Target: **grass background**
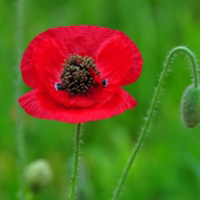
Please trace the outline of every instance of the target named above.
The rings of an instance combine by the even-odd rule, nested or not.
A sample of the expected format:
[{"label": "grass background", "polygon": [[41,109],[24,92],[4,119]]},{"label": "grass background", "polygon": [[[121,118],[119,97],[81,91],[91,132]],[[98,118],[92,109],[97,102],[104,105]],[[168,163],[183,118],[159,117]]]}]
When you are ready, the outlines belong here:
[{"label": "grass background", "polygon": [[[82,156],[80,169],[81,177],[78,182],[78,200],[95,200],[110,199],[114,188],[132,150],[144,121],[143,119],[147,110],[167,53],[173,47],[179,45],[186,45],[193,50],[200,59],[200,0],[170,0],[166,1],[156,0],[142,0],[138,1],[128,0],[78,0],[39,0],[26,0],[24,6],[24,15],[23,52],[35,36],[51,27],[86,24],[102,26],[121,30],[131,38],[138,46],[144,59],[143,71],[139,80],[135,83],[124,88],[139,102],[135,109],[109,119],[85,123],[83,133]],[[160,100],[160,104],[150,132],[139,154],[127,180],[121,199],[126,200],[187,200],[191,199],[196,200],[200,199],[200,128],[190,129],[185,128],[179,116],[179,108],[181,96],[185,88],[191,83],[191,79],[187,61],[182,55],[173,64],[173,71],[167,79],[164,91]],[[15,123],[16,119],[15,84],[16,78],[15,67],[17,59],[15,55],[16,43],[15,37],[17,20],[16,15],[16,1],[0,0],[1,11],[0,24],[0,135],[0,200],[15,200],[18,189],[18,183],[15,132]],[[46,158],[52,166],[54,178],[50,187],[36,196],[34,200],[64,200],[70,184],[74,125],[55,121],[41,120],[32,117],[23,112],[27,160],[27,164],[40,158]],[[23,93],[30,90],[23,83]]]}]

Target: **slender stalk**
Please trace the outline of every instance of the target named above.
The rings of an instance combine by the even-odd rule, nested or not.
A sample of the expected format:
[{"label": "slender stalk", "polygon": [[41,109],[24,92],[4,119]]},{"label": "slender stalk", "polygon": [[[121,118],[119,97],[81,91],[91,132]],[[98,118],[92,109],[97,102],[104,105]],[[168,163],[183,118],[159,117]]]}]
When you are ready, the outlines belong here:
[{"label": "slender stalk", "polygon": [[81,140],[81,124],[77,124],[77,127],[75,139],[75,148],[74,163],[74,167],[72,175],[72,184],[71,189],[70,200],[74,200],[75,196],[76,184],[77,177],[79,164],[80,146]]},{"label": "slender stalk", "polygon": [[124,170],[116,188],[114,192],[112,200],[117,200],[123,187],[128,174],[137,154],[143,142],[152,119],[155,108],[161,91],[165,77],[166,77],[170,64],[170,62],[176,53],[183,52],[190,58],[191,63],[193,71],[194,83],[194,87],[198,87],[199,83],[198,71],[198,67],[197,62],[194,55],[191,51],[191,50],[186,47],[182,46],[178,46],[178,47],[173,48],[169,53],[167,57],[165,64],[164,62],[164,67],[159,79],[159,81],[154,94],[150,108],[147,114],[147,117],[141,131],[138,142],[133,150],[132,154]]},{"label": "slender stalk", "polygon": [[20,184],[19,189],[19,194],[18,198],[21,200],[24,200],[24,189],[25,187],[23,174],[24,174],[25,159],[24,140],[24,135],[22,117],[22,111],[19,106],[17,100],[21,94],[21,81],[20,62],[22,54],[23,42],[23,18],[24,20],[23,13],[24,1],[22,0],[16,0],[16,32],[15,36],[16,42],[16,70],[15,68],[16,73],[15,92],[16,112],[16,122],[15,129],[17,154],[19,173],[19,180]]}]

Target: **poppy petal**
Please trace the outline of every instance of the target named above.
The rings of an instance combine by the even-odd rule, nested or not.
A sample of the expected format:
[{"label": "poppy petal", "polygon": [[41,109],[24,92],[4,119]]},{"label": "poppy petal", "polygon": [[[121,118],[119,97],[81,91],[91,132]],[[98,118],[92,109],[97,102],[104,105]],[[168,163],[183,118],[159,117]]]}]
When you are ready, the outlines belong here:
[{"label": "poppy petal", "polygon": [[61,81],[60,80],[60,75],[62,72],[64,60],[68,57],[68,52],[67,48],[63,42],[59,40],[49,38],[41,41],[34,47],[32,57],[33,55],[33,62],[38,74],[39,74],[40,78],[44,83],[46,85],[53,85],[54,87],[55,82]]},{"label": "poppy petal", "polygon": [[92,88],[91,92],[87,95],[82,95],[72,96],[64,90],[62,91],[57,91],[55,87],[55,83],[61,83],[60,77],[63,68],[62,64],[68,56],[68,51],[62,41],[54,39],[49,38],[40,41],[34,48],[32,55],[35,68],[39,77],[42,82],[42,88],[46,88],[51,96],[58,101],[68,107],[73,107],[77,108],[90,106],[95,104],[98,102],[105,101],[107,98],[104,93],[109,94],[107,95],[112,95],[114,91],[111,85],[103,92],[103,86],[98,84],[96,88]]},{"label": "poppy petal", "polygon": [[87,121],[92,121],[107,118],[119,114],[123,112],[128,108],[132,109],[136,106],[137,102],[125,91],[123,89],[119,89],[108,102],[104,104],[86,108],[78,109],[67,109],[64,105],[60,104],[56,101],[44,90],[38,90],[34,89],[24,95],[18,100],[20,104],[28,114],[32,115],[33,117],[37,117],[41,119],[52,119],[65,122],[72,123],[83,123]]},{"label": "poppy petal", "polygon": [[60,76],[62,72],[64,60],[68,57],[68,52],[67,48],[61,40],[58,40],[49,38],[47,39],[41,40],[35,47],[33,51],[33,62],[36,69],[40,77],[40,80],[42,80],[43,84],[48,91],[51,96],[58,101],[66,106],[70,107],[70,104],[69,99],[70,95],[65,91],[57,91],[55,87],[56,82],[57,83],[61,83]]},{"label": "poppy petal", "polygon": [[36,88],[36,87],[41,85],[41,81],[39,76],[33,63],[32,58],[33,58],[32,55],[33,49],[36,43],[37,43],[37,39],[34,39],[29,45],[27,49],[23,55],[23,58],[21,62],[21,66],[22,76],[25,83],[30,87]]},{"label": "poppy petal", "polygon": [[[57,100],[61,103],[68,107],[72,106],[78,108],[91,106],[100,102],[105,102],[119,87],[120,82],[120,78],[123,73],[116,70],[121,66],[119,62],[123,58],[115,59],[115,55],[119,56],[120,54],[127,61],[130,56],[126,50],[130,46],[123,44],[123,39],[121,36],[117,36],[108,41],[101,47],[97,56],[97,67],[101,74],[101,80],[107,79],[109,85],[105,88],[102,88],[102,86],[91,88],[91,92],[87,95],[82,95],[72,96],[64,90],[65,91],[57,91],[55,88],[55,84],[61,82],[60,77],[63,68],[62,64],[68,55],[68,51],[62,41],[50,38],[42,40],[36,45],[33,51],[33,62],[36,69],[40,77],[40,80],[43,80],[43,83],[53,98]],[[122,44],[115,52],[116,46],[116,42]],[[125,69],[131,65],[125,62]],[[104,58],[105,54],[109,56]],[[109,66],[113,64],[113,67],[109,67]],[[103,60],[101,63],[101,59]]]},{"label": "poppy petal", "polygon": [[[32,40],[24,54],[21,64],[22,75],[25,83],[35,89],[23,96],[19,100],[22,106],[29,113],[41,118],[54,119],[61,121],[72,122],[72,123],[89,121],[106,118],[122,112],[126,109],[134,107],[136,104],[135,100],[126,92],[120,89],[122,85],[126,85],[137,80],[141,72],[142,63],[142,59],[139,51],[133,42],[124,34],[120,31],[101,27],[84,25],[82,26],[75,26],[52,28],[38,35]],[[89,92],[85,95],[78,95],[74,96],[70,94],[65,90],[58,91],[56,87],[57,83],[61,84],[60,76],[62,72],[64,63],[70,54],[91,57],[95,62],[97,69],[100,73],[100,77],[92,73],[96,84],[90,88]]]},{"label": "poppy petal", "polygon": [[141,71],[142,59],[139,51],[135,44],[125,35],[120,31],[112,30],[107,28],[94,26],[86,26],[74,26],[64,27],[52,28],[42,33],[35,37],[29,45],[23,56],[22,60],[21,65],[22,74],[24,82],[29,86],[34,88],[38,85],[40,85],[40,81],[32,61],[32,53],[35,46],[42,40],[50,38],[58,40],[63,41],[68,48],[68,52],[71,54],[77,53],[78,54],[84,56],[86,55],[94,58],[97,50],[101,44],[111,38],[115,35],[120,36],[124,38],[125,43],[129,43],[131,49],[132,67],[128,70],[127,68],[127,73],[122,82],[122,85],[126,85],[131,83],[137,80],[140,75]]},{"label": "poppy petal", "polygon": [[128,70],[126,74],[122,80],[121,85],[127,85],[132,83],[136,81],[139,77],[142,71],[142,68],[143,60],[141,56],[141,54],[139,50],[135,44],[133,43],[135,42],[130,41],[131,51],[131,60],[132,60],[130,69]]},{"label": "poppy petal", "polygon": [[110,83],[114,83],[119,82],[120,84],[122,77],[126,74],[129,69],[131,65],[131,56],[130,47],[129,43],[126,42],[126,38],[121,35],[114,35],[113,37],[106,41],[101,45],[97,51],[96,57],[96,61],[97,67],[101,74],[101,79],[105,79],[107,78]]},{"label": "poppy petal", "polygon": [[115,34],[121,34],[121,31],[118,31],[107,28],[94,26],[89,26],[83,25],[81,26],[72,26],[64,27],[52,28],[41,34],[40,34],[42,38],[50,37],[51,38],[62,40],[66,45],[70,54],[74,54],[75,53],[84,56],[86,55],[94,58],[96,52],[98,48],[101,44],[102,43],[111,37]]}]

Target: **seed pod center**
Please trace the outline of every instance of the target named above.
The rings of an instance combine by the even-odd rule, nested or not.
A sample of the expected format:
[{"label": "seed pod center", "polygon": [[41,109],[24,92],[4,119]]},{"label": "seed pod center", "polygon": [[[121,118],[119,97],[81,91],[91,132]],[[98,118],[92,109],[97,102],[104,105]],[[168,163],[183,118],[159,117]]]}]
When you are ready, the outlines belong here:
[{"label": "seed pod center", "polygon": [[72,95],[72,96],[85,94],[86,96],[88,92],[89,92],[91,87],[93,87],[95,83],[94,74],[95,73],[99,78],[100,74],[96,67],[95,60],[90,57],[85,56],[85,57],[80,56],[76,54],[72,55],[70,54],[63,65],[64,67],[62,72],[60,78],[62,82],[61,84],[63,89],[67,89],[65,90]]}]

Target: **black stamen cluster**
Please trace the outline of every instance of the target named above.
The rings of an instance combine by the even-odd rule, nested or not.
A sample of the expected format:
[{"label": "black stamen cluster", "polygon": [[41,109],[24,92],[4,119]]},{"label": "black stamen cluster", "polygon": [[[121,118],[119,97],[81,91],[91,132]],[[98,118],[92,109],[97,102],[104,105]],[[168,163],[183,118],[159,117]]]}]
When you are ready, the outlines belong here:
[{"label": "black stamen cluster", "polygon": [[80,56],[76,54],[73,55],[69,55],[68,59],[66,59],[64,64],[63,65],[64,67],[60,77],[62,82],[61,84],[64,89],[69,93],[74,96],[75,95],[87,94],[92,86],[94,86],[95,83],[93,75],[91,73],[91,68],[99,77],[100,73],[97,70],[94,60],[90,57],[85,56],[85,57]]}]

